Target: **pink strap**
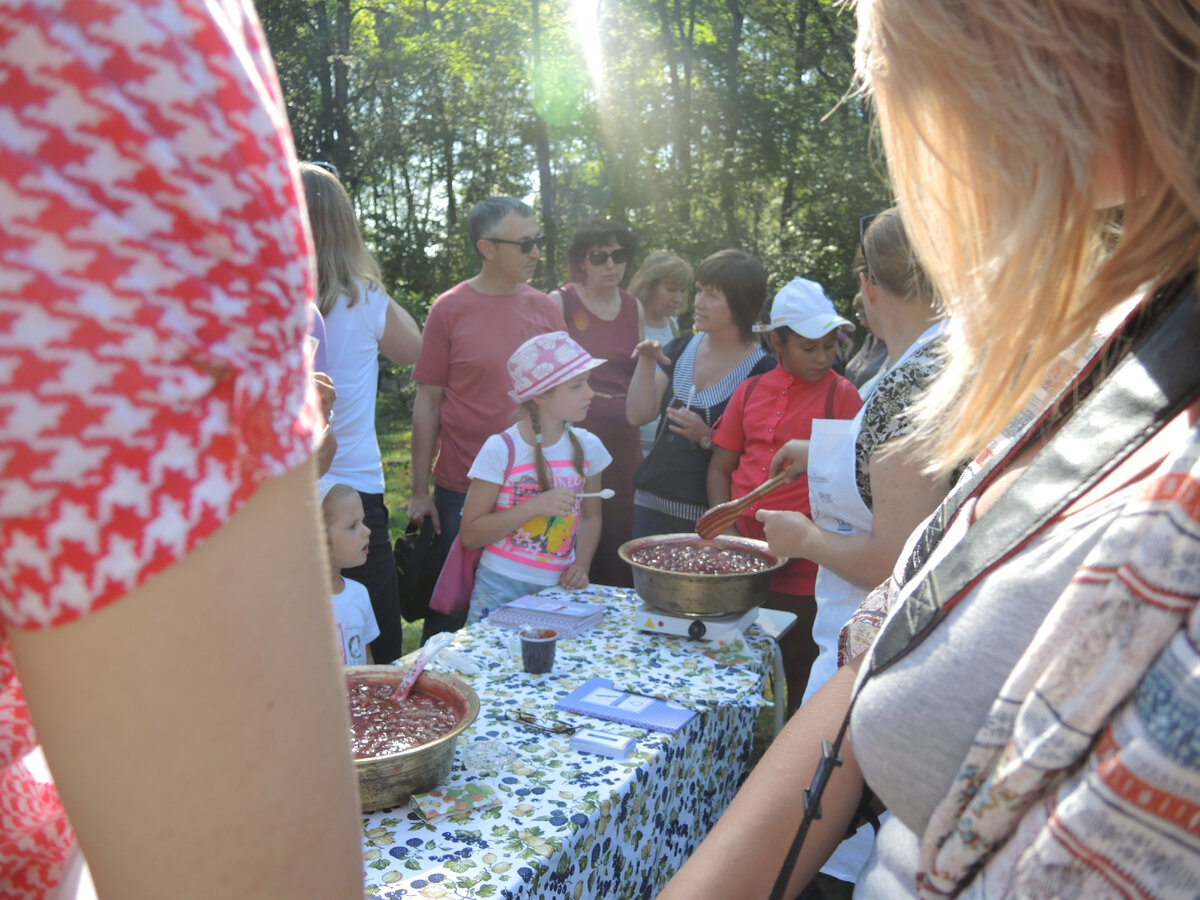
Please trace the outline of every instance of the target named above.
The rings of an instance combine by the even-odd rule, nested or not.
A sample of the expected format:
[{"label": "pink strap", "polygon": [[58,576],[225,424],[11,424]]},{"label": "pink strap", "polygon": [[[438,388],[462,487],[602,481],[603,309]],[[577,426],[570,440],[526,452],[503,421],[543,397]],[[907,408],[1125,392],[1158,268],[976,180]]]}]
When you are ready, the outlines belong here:
[{"label": "pink strap", "polygon": [[[462,545],[457,534],[452,543],[443,568],[435,585],[430,601],[430,609],[446,615],[462,613],[468,609],[475,578],[475,572],[484,548],[466,549]],[[506,430],[500,434],[508,449],[508,458],[502,483],[507,480],[515,463],[515,443]]]}]

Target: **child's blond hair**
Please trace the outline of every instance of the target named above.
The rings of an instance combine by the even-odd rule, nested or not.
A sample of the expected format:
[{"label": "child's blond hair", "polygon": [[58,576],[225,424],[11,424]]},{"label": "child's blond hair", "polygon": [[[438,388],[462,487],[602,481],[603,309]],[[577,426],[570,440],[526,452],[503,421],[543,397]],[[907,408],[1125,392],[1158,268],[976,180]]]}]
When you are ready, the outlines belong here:
[{"label": "child's blond hair", "polygon": [[334,502],[343,497],[353,495],[357,496],[357,491],[352,487],[346,484],[338,482],[327,486],[321,485],[321,506],[324,523],[328,526]]}]

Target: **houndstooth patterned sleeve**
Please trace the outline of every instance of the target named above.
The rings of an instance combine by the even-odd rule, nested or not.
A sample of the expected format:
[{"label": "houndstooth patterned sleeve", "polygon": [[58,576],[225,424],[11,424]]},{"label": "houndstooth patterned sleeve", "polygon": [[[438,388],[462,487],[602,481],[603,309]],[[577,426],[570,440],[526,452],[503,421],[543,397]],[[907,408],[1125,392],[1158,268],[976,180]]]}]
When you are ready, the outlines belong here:
[{"label": "houndstooth patterned sleeve", "polygon": [[7,537],[0,549],[0,619],[24,627],[56,626],[117,598],[185,554],[229,517],[263,480],[296,465],[311,451],[315,413],[309,400],[302,337],[312,288],[307,236],[290,137],[263,37],[248,3],[96,2],[0,3],[0,116],[0,409],[0,522]]}]

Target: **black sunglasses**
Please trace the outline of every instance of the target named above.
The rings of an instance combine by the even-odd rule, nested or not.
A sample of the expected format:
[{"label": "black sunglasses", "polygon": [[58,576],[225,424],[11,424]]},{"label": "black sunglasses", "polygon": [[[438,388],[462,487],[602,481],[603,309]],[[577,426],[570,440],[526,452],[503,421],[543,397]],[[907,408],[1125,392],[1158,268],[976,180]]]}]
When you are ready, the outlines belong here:
[{"label": "black sunglasses", "polygon": [[873,221],[880,215],[876,213],[860,217],[860,244],[859,249],[863,259],[867,274],[869,280],[874,281],[874,279],[865,248],[865,234]]},{"label": "black sunglasses", "polygon": [[629,258],[629,251],[623,248],[619,248],[611,252],[598,250],[590,251],[587,255],[587,259],[590,264],[597,267],[605,265],[611,257],[613,263],[618,265],[626,263]]},{"label": "black sunglasses", "polygon": [[522,710],[507,712],[507,718],[524,726],[550,734],[570,735],[575,733],[577,729],[573,726],[554,718],[549,719],[549,725],[541,723],[535,714]]},{"label": "black sunglasses", "polygon": [[539,234],[536,238],[523,238],[519,240],[500,239],[487,237],[482,238],[493,243],[502,244],[508,244],[516,246],[522,254],[529,254],[535,246],[540,250],[545,246],[546,238],[544,235]]},{"label": "black sunglasses", "polygon": [[340,175],[339,171],[335,165],[325,161],[313,160],[309,163],[325,170],[332,174],[336,177],[340,179]]}]

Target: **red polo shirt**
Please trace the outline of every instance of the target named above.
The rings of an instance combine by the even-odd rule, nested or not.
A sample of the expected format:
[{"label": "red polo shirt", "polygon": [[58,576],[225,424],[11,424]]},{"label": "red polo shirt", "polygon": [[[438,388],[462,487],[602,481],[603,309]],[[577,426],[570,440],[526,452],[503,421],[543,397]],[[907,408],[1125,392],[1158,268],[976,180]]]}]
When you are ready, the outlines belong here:
[{"label": "red polo shirt", "polygon": [[[789,439],[809,439],[814,418],[850,419],[856,415],[862,404],[857,389],[847,379],[831,371],[819,382],[807,382],[777,367],[766,374],[745,380],[733,393],[723,415],[716,424],[711,438],[714,444],[741,455],[731,480],[731,499],[744,496],[768,478],[770,463],[775,454]],[[736,522],[737,531],[748,537],[763,539],[763,526],[754,517],[759,508],[796,511],[809,515],[808,479],[803,475],[750,506]],[[813,594],[817,565],[808,560],[795,559],[774,575],[772,590],[793,595],[809,596]]]}]

